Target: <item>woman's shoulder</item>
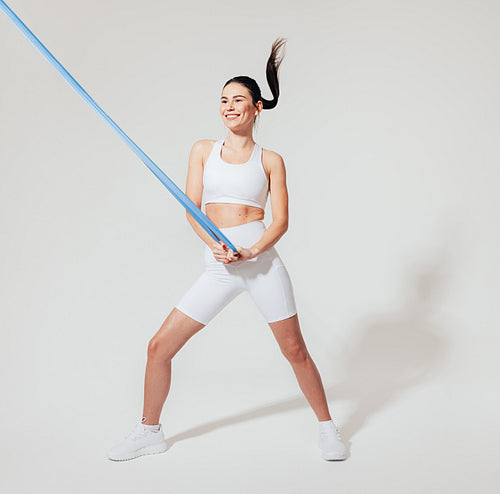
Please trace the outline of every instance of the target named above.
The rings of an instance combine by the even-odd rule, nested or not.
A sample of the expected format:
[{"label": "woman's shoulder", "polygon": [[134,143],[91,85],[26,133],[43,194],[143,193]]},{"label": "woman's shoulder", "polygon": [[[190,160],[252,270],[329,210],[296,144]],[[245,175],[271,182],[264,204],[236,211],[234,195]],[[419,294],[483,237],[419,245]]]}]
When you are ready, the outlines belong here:
[{"label": "woman's shoulder", "polygon": [[192,152],[198,153],[202,158],[202,163],[204,164],[208,158],[212,150],[214,145],[218,141],[213,139],[201,139],[196,141],[195,141],[192,147]]},{"label": "woman's shoulder", "polygon": [[268,149],[262,148],[262,161],[263,165],[266,170],[270,171],[282,168],[284,168],[284,161],[281,155],[275,151]]},{"label": "woman's shoulder", "polygon": [[200,139],[196,141],[195,141],[193,145],[193,148],[204,149],[208,148],[212,148],[213,146],[218,140],[212,139]]},{"label": "woman's shoulder", "polygon": [[264,157],[269,161],[278,161],[283,159],[281,155],[277,152],[273,150],[264,148],[263,146],[260,146],[262,150],[263,154],[263,158]]}]

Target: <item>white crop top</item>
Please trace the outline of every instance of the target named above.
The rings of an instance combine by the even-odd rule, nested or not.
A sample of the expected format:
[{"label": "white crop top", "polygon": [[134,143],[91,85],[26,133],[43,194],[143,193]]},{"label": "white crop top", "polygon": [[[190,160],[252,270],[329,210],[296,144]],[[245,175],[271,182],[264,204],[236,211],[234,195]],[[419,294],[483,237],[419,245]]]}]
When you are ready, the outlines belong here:
[{"label": "white crop top", "polygon": [[262,149],[256,142],[251,157],[245,164],[231,164],[222,160],[221,153],[223,138],[215,142],[210,155],[204,166],[203,175],[203,180],[205,203],[231,203],[248,205],[265,209],[269,190],[269,183],[262,162]]}]

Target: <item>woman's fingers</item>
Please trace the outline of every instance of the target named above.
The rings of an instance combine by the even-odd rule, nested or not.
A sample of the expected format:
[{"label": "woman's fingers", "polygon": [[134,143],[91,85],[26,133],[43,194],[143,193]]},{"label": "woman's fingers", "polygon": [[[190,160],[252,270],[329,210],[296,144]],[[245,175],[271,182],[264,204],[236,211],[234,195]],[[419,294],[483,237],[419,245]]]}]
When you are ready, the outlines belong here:
[{"label": "woman's fingers", "polygon": [[228,252],[227,257],[230,262],[238,261],[240,257],[240,252],[237,250],[241,248],[238,246],[236,246],[236,251],[231,250],[233,249],[229,249]]},{"label": "woman's fingers", "polygon": [[213,243],[212,245],[212,249],[214,257],[217,261],[222,262],[226,257],[226,253],[223,248],[222,245],[224,244]]},{"label": "woman's fingers", "polygon": [[233,261],[234,259],[234,251],[232,249],[228,249],[227,254],[227,258],[229,261]]},{"label": "woman's fingers", "polygon": [[229,248],[221,241],[218,243],[213,243],[212,248],[215,259],[220,262],[227,264],[234,261],[238,260],[239,256],[240,256],[239,252],[233,250]]},{"label": "woman's fingers", "polygon": [[217,261],[222,262],[226,264],[230,262],[234,259],[234,255],[232,250],[227,247],[221,240],[220,243],[214,243],[212,246],[214,256]]}]

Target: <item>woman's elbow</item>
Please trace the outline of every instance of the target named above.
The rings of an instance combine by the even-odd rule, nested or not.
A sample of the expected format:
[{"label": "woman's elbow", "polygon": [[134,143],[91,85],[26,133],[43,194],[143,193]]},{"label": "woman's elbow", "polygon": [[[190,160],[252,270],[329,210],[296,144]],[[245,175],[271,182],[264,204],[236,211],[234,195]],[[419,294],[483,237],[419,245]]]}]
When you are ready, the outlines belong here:
[{"label": "woman's elbow", "polygon": [[277,225],[279,225],[279,227],[283,235],[288,229],[288,218],[280,218],[276,220]]}]

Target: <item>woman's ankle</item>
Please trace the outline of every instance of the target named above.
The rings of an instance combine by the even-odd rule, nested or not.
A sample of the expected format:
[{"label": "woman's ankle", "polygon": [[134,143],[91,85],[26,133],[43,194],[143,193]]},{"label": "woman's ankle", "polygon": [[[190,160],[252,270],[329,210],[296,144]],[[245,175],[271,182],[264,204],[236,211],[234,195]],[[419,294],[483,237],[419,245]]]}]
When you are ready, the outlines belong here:
[{"label": "woman's ankle", "polygon": [[142,424],[145,425],[159,425],[159,419],[150,420],[150,419],[145,416],[142,416],[141,421]]}]

